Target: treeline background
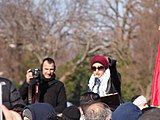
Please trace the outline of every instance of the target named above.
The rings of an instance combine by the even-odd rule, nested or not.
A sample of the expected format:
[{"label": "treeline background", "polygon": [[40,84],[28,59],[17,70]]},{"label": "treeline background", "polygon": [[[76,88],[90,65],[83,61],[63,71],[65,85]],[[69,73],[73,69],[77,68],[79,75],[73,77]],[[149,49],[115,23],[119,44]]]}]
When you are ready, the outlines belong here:
[{"label": "treeline background", "polygon": [[151,94],[151,89],[152,83],[158,44],[160,33],[158,30],[160,23],[160,0],[0,0],[0,76],[6,77],[13,81],[17,88],[20,86],[25,79],[25,73],[28,68],[38,68],[44,57],[50,56],[55,59],[57,66],[56,74],[58,79],[64,82],[66,88],[68,100],[77,105],[77,103],[81,94],[85,91],[88,80],[91,74],[89,63],[91,57],[97,54],[101,54],[117,60],[117,70],[121,73],[122,81],[122,95],[125,101],[129,100],[133,95],[142,94],[146,96],[149,101]]}]

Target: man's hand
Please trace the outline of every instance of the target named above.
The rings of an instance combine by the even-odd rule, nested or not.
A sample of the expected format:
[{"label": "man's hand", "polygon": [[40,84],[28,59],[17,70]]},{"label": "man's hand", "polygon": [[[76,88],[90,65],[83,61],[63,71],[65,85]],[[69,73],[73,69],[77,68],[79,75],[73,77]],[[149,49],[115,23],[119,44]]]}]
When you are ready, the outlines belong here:
[{"label": "man's hand", "polygon": [[12,110],[9,110],[6,106],[2,105],[2,110],[5,117],[5,120],[22,120],[22,119],[19,113],[16,112]]},{"label": "man's hand", "polygon": [[26,75],[26,81],[29,85],[33,77],[32,70],[30,69],[28,69]]}]

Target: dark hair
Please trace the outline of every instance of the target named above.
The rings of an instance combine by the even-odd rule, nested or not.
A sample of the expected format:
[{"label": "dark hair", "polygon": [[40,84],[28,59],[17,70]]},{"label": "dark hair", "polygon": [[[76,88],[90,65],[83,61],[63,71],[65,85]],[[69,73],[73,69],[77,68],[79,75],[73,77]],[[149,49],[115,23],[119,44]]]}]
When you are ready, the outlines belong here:
[{"label": "dark hair", "polygon": [[86,92],[82,94],[80,98],[80,106],[83,112],[84,111],[85,111],[89,105],[93,104],[94,103],[102,101],[101,100],[100,96],[99,95],[99,94],[92,92]]},{"label": "dark hair", "polygon": [[47,120],[58,120],[58,116],[57,116],[56,112],[53,112],[49,114],[48,113]]},{"label": "dark hair", "polygon": [[86,92],[82,94],[80,98],[80,104],[86,104],[91,103],[96,101],[100,102],[100,97],[98,93],[90,92]]},{"label": "dark hair", "polygon": [[24,110],[25,106],[24,104],[16,104],[13,108],[14,111],[18,112],[22,112]]},{"label": "dark hair", "polygon": [[56,69],[55,61],[51,58],[49,57],[46,58],[44,58],[40,67],[41,67],[41,71],[42,70],[44,62],[46,61],[50,64],[53,63],[54,65],[54,72]]},{"label": "dark hair", "polygon": [[66,107],[62,113],[62,120],[79,120],[81,115],[79,108],[76,106],[68,106],[70,107]]}]

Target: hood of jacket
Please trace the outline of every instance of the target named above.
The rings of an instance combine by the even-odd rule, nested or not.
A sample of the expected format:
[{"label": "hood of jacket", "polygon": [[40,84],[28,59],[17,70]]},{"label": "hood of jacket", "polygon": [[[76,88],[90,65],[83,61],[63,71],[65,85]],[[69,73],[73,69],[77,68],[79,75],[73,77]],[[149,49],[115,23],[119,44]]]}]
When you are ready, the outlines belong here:
[{"label": "hood of jacket", "polygon": [[[25,107],[25,109],[31,110],[30,111],[32,120],[47,120],[48,116],[51,114],[55,113],[55,110],[54,109],[50,104],[46,103],[35,103],[37,104],[32,104]],[[28,115],[23,115],[26,116]]]}]

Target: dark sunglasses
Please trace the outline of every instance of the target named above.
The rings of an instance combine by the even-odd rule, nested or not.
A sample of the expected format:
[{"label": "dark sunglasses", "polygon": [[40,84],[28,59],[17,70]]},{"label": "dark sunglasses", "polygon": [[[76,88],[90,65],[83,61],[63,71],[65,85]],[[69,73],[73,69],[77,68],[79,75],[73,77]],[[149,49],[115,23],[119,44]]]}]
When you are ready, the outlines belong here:
[{"label": "dark sunglasses", "polygon": [[104,69],[104,66],[97,66],[99,67],[92,66],[91,69],[92,71],[96,71],[97,68],[99,71],[100,71]]}]

